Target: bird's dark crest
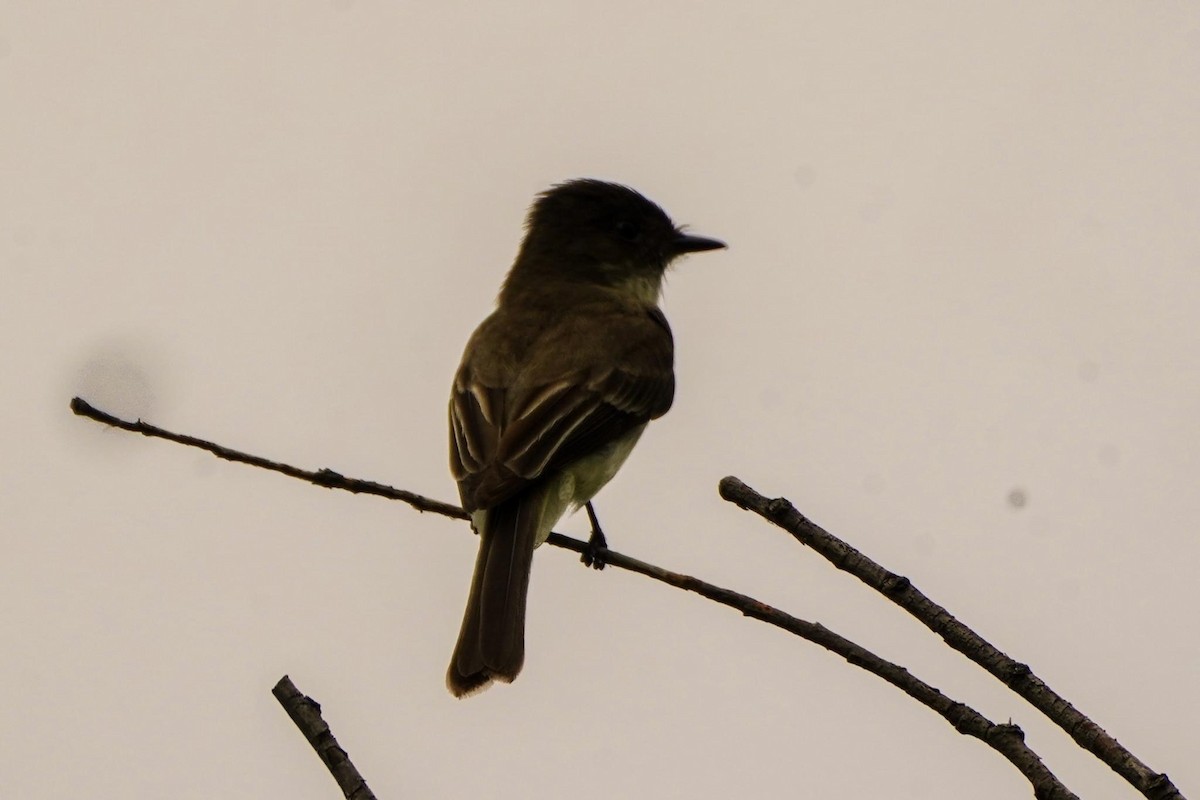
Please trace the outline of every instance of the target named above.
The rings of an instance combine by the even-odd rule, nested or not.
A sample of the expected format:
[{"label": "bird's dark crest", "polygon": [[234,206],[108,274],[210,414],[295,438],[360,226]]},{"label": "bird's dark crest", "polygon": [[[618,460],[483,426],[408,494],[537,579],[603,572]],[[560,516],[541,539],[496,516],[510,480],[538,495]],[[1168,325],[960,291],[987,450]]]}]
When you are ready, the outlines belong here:
[{"label": "bird's dark crest", "polygon": [[539,222],[548,218],[558,219],[564,216],[597,217],[611,217],[628,216],[638,218],[654,218],[668,228],[674,229],[674,224],[664,210],[637,191],[627,186],[591,178],[581,178],[560,183],[539,194],[529,213],[526,222],[527,229],[536,228]]}]

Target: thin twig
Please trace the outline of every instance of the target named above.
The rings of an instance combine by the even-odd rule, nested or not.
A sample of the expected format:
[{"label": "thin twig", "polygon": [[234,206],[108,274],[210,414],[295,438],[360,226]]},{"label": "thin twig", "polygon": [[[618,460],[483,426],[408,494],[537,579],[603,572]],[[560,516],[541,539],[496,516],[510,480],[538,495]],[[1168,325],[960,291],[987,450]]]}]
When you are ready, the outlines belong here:
[{"label": "thin twig", "polygon": [[339,746],[329,726],[322,717],[319,703],[300,692],[287,675],[284,675],[272,689],[272,693],[307,739],[334,778],[347,800],[375,800],[375,796],[353,764],[345,750]]},{"label": "thin twig", "polygon": [[[748,596],[605,549],[600,552],[606,564],[641,574],[680,589],[686,590],[735,609],[747,616],[781,628],[840,655],[850,663],[882,678],[945,718],[960,733],[979,739],[1009,760],[1030,782],[1038,800],[1077,800],[1077,796],[1071,792],[1048,770],[1034,751],[1025,744],[1023,732],[1017,725],[994,723],[967,705],[952,700],[935,688],[911,675],[905,668],[884,659],[820,625],[797,618]],[[328,470],[312,472],[226,448],[199,438],[177,434],[139,421],[129,422],[100,411],[78,397],[71,402],[73,412],[122,429],[203,449],[223,459],[262,467],[326,487],[373,494],[406,502],[419,510],[433,512],[460,519],[468,517],[460,508],[377,483],[346,478]],[[582,554],[588,543],[553,532],[546,542]]]},{"label": "thin twig", "polygon": [[[1040,800],[1076,798],[1045,766],[1038,755],[1024,744],[1024,733],[1017,725],[993,723],[973,708],[949,698],[937,689],[915,677],[903,667],[882,658],[822,626],[793,616],[746,595],[708,583],[689,575],[674,572],[607,549],[603,556],[604,563],[641,574],[680,589],[691,591],[720,604],[736,609],[744,615],[781,628],[843,657],[846,661],[887,681],[946,719],[959,733],[979,739],[1007,758],[1032,783],[1035,798]],[[547,542],[582,553],[586,543],[553,532]]]},{"label": "thin twig", "polygon": [[310,471],[235,450],[192,436],[178,434],[138,420],[133,422],[119,418],[98,409],[79,397],[71,399],[70,408],[74,413],[121,429],[153,438],[159,438],[204,450],[224,460],[247,464],[309,482],[322,487],[378,496],[407,503],[419,511],[427,511],[458,519],[468,519],[468,515],[459,507],[431,499],[418,494],[370,481],[347,478],[330,469]]},{"label": "thin twig", "polygon": [[1024,664],[1010,658],[921,592],[906,578],[888,570],[804,516],[785,498],[766,498],[735,477],[726,477],[720,483],[720,494],[726,500],[753,512],[790,533],[799,541],[813,549],[836,567],[853,575],[907,611],[943,639],[949,645],[983,668],[1029,702],[1065,731],[1083,748],[1104,762],[1150,800],[1185,800],[1166,775],[1152,770],[1095,723],[1049,687]]}]

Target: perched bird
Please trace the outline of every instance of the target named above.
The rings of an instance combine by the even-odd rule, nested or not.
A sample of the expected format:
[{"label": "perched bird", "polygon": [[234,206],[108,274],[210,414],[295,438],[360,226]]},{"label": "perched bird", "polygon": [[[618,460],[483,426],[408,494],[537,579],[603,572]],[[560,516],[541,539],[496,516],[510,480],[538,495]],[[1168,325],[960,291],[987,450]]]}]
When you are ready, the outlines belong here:
[{"label": "perched bird", "polygon": [[605,544],[589,500],[616,474],[648,422],[668,412],[674,396],[673,337],[658,303],[664,271],[675,258],[687,253],[724,248],[722,242],[685,233],[655,204],[628,187],[591,179],[565,181],[538,196],[528,214],[526,235],[500,293],[496,310],[473,332],[454,379],[449,409],[451,470],[480,542],[462,627],[447,674],[448,690],[460,697],[481,690],[494,680],[512,682],[523,665],[525,611],[533,552],[565,512],[587,504],[594,530],[584,562],[598,561]]}]

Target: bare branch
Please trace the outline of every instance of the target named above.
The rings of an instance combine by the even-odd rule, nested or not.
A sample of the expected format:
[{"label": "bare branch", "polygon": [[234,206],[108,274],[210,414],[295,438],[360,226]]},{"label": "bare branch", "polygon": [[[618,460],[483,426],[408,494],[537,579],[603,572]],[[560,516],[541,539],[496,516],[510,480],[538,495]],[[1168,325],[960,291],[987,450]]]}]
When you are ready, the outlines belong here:
[{"label": "bare branch", "polygon": [[77,415],[84,416],[111,426],[153,438],[159,438],[207,451],[222,459],[277,472],[327,488],[374,495],[404,502],[421,512],[429,511],[457,519],[467,519],[468,515],[459,507],[441,502],[410,492],[370,481],[349,479],[330,469],[310,471],[231,449],[200,438],[174,433],[139,420],[130,422],[97,409],[81,398],[76,397],[71,400],[70,408]]},{"label": "bare branch", "polygon": [[[979,739],[1009,760],[1032,783],[1035,798],[1042,800],[1076,798],[1045,766],[1037,754],[1025,745],[1023,731],[1014,724],[995,724],[969,706],[952,700],[935,688],[915,677],[904,668],[886,660],[819,624],[800,619],[746,595],[705,582],[692,576],[674,572],[612,551],[605,551],[603,558],[606,564],[632,571],[736,609],[744,615],[781,628],[843,657],[846,661],[887,681],[946,719],[959,733]],[[547,542],[578,552],[583,552],[585,543],[553,532]]]},{"label": "bare branch", "polygon": [[286,674],[274,686],[272,693],[307,739],[330,772],[347,800],[375,800],[375,796],[349,758],[348,754],[338,744],[330,728],[322,717],[319,703],[300,692]]},{"label": "bare branch", "polygon": [[[674,587],[690,591],[742,612],[746,616],[766,622],[823,647],[845,658],[848,662],[882,678],[942,716],[960,733],[979,739],[1009,760],[1030,782],[1038,800],[1077,800],[1077,796],[1071,792],[1048,770],[1034,751],[1025,744],[1023,733],[1017,725],[994,723],[970,707],[947,697],[935,688],[911,675],[905,668],[884,659],[820,625],[797,618],[748,596],[605,549],[601,553],[605,563],[644,575]],[[468,517],[460,508],[377,483],[346,478],[328,470],[313,472],[232,450],[198,438],[178,434],[141,422],[128,422],[98,410],[78,397],[71,402],[73,412],[122,429],[203,449],[225,459],[262,467],[323,486],[372,494],[409,503],[413,507],[461,519]],[[547,541],[551,545],[582,553],[588,543],[553,532]]]},{"label": "bare branch", "polygon": [[907,611],[943,639],[948,645],[966,656],[1024,698],[1070,735],[1080,746],[1104,762],[1150,800],[1185,800],[1166,774],[1154,772],[1095,723],[1049,687],[1031,671],[1030,667],[1007,656],[922,593],[905,577],[893,573],[805,517],[785,498],[766,498],[735,477],[726,477],[720,483],[720,495],[728,501],[753,512],[790,533],[803,544],[813,549],[840,570],[847,571]]}]

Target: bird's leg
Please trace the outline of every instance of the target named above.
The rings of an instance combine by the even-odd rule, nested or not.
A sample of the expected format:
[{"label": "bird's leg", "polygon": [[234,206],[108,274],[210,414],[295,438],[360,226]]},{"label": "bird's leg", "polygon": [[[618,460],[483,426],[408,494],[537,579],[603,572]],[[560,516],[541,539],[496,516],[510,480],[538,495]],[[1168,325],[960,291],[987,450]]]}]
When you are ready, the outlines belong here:
[{"label": "bird's leg", "polygon": [[591,533],[580,560],[586,565],[598,570],[605,568],[604,553],[608,550],[607,540],[601,529],[592,504],[589,500],[585,505],[591,526]]}]

